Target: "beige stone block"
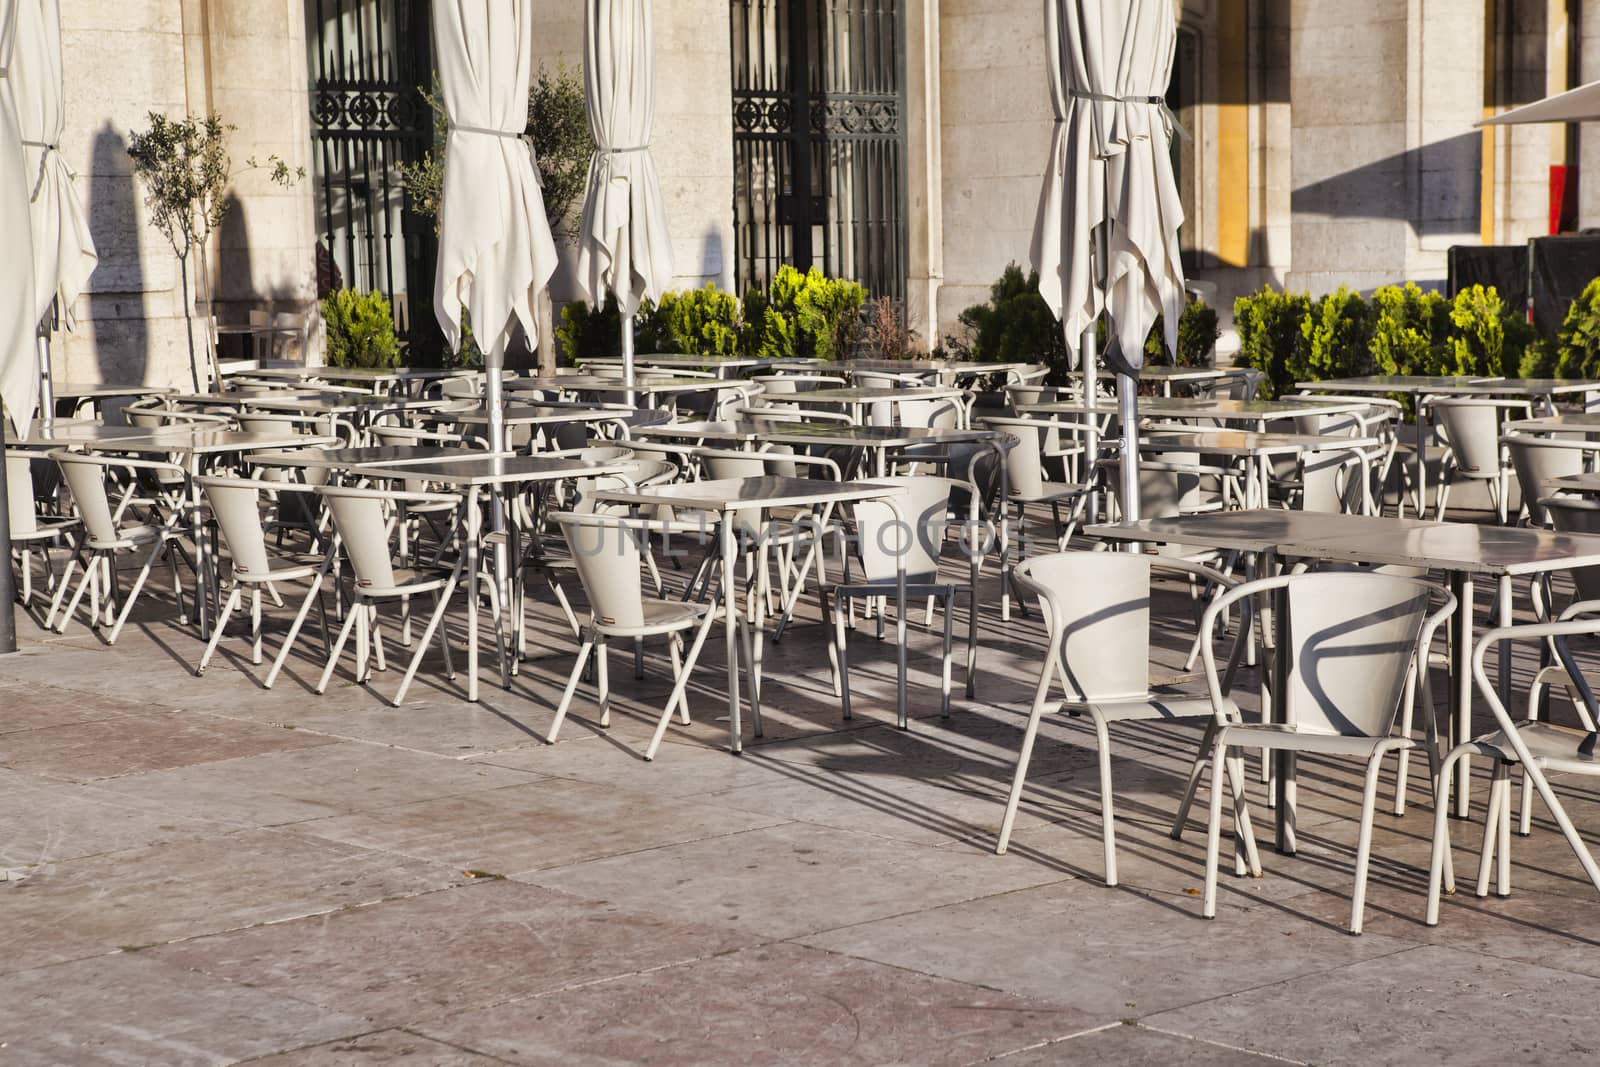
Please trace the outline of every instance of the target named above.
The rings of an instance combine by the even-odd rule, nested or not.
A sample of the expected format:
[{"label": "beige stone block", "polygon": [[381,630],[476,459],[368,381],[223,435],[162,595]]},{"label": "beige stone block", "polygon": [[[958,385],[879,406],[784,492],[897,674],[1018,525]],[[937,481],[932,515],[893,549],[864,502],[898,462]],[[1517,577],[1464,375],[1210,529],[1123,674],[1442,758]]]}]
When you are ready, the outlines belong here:
[{"label": "beige stone block", "polygon": [[181,5],[170,0],[60,0],[60,14],[63,31],[93,30],[125,33],[136,32],[179,33],[183,27]]}]

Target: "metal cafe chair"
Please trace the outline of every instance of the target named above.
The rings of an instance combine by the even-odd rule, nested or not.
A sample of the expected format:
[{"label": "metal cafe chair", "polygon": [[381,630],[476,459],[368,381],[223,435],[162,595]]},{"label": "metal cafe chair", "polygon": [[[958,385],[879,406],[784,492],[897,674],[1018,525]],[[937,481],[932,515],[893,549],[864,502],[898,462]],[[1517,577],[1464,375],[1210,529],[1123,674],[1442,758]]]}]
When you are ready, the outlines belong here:
[{"label": "metal cafe chair", "polygon": [[[1235,747],[1360,758],[1366,761],[1349,931],[1361,933],[1380,768],[1389,753],[1417,746],[1416,739],[1393,730],[1414,671],[1424,662],[1435,632],[1457,608],[1454,596],[1420,579],[1368,572],[1336,571],[1277,576],[1241,584],[1211,603],[1201,623],[1201,648],[1218,727],[1214,739],[1203,914],[1215,918],[1224,765]],[[1276,593],[1283,603],[1287,674],[1278,683],[1279,714],[1274,721],[1248,725],[1229,712],[1217,672],[1211,636],[1218,618],[1237,600]],[[1442,781],[1431,696],[1423,677],[1425,747],[1434,783]],[[1242,780],[1232,782],[1235,808],[1246,811]],[[1248,818],[1240,820],[1240,832],[1253,852]]]},{"label": "metal cafe chair", "polygon": [[[353,628],[357,635],[355,681],[365,683],[371,676],[371,668],[386,669],[381,631],[378,626],[377,601],[398,600],[407,605],[413,596],[431,595],[435,606],[391,704],[400,706],[426,651],[437,633],[448,679],[455,679],[447,635],[440,625],[460,578],[465,553],[458,553],[453,567],[396,568],[390,538],[398,510],[412,503],[428,504],[460,499],[453,494],[421,493],[328,485],[316,487],[315,492],[324,499],[355,579],[349,611],[314,692],[324,693]],[[494,583],[489,583],[490,598],[495,608],[496,634],[500,634],[498,596]]]},{"label": "metal cafe chair", "polygon": [[[1600,762],[1593,759],[1596,745],[1595,698],[1589,683],[1574,661],[1568,642],[1572,637],[1600,635],[1600,601],[1585,601],[1571,606],[1558,621],[1497,627],[1481,636],[1473,650],[1472,668],[1476,686],[1495,719],[1496,730],[1459,744],[1446,755],[1437,783],[1436,808],[1425,923],[1438,924],[1441,888],[1453,892],[1455,886],[1447,817],[1450,774],[1457,760],[1469,754],[1489,756],[1494,762],[1476,888],[1479,898],[1488,895],[1491,864],[1495,869],[1495,890],[1502,897],[1510,894],[1510,767],[1519,765],[1526,781],[1536,789],[1591,882],[1600,890],[1600,869],[1546,777],[1550,773],[1600,777]],[[1576,730],[1533,718],[1513,720],[1484,666],[1488,649],[1523,640],[1550,641],[1580,697],[1575,701],[1584,727]],[[1536,706],[1538,682],[1530,696],[1530,706]],[[1529,805],[1524,801],[1524,824]]]},{"label": "metal cafe chair", "polygon": [[15,452],[8,450],[5,455],[8,495],[8,511],[12,548],[20,566],[21,580],[19,592],[21,603],[27,608],[33,601],[33,556],[36,550],[43,560],[46,577],[45,594],[55,593],[57,581],[50,555],[50,545],[81,529],[80,520],[47,512],[41,513],[33,475],[33,464],[39,457],[26,452]]},{"label": "metal cafe chair", "polygon": [[[56,633],[63,633],[87,590],[90,596],[91,626],[100,627],[100,595],[106,594],[106,621],[112,625],[106,643],[114,645],[153,567],[165,557],[169,564],[181,622],[186,621],[175,553],[187,511],[178,507],[169,508],[161,522],[123,521],[138,482],[131,482],[114,506],[107,482],[116,473],[147,474],[159,478],[185,480],[188,473],[175,464],[57,450],[46,454],[59,465],[85,533],[68,564],[46,620],[47,627],[54,620]],[[122,597],[115,561],[119,554],[150,548],[131,589]],[[83,576],[69,602],[61,606],[75,565],[87,555]],[[113,615],[119,601],[121,610]]]},{"label": "metal cafe chair", "polygon": [[[643,756],[653,761],[675,710],[684,724],[690,723],[686,686],[710,629],[723,610],[709,603],[644,596],[641,564],[647,550],[646,540],[659,523],[610,513],[558,513],[552,517],[562,530],[591,609],[578,654],[546,740],[554,744],[591,655],[595,656],[600,726],[610,726],[610,695],[607,649],[612,638],[631,640],[660,636],[668,637],[674,685]],[[747,622],[741,618],[738,623],[746,657],[751,657],[751,638]],[[692,629],[696,631],[686,656],[683,652],[683,635]]]},{"label": "metal cafe chair", "polygon": [[[1074,716],[1087,716],[1096,731],[1106,885],[1117,886],[1110,725],[1127,722],[1210,722],[1190,780],[1197,780],[1200,762],[1208,755],[1220,710],[1231,721],[1239,715],[1228,694],[1250,631],[1241,625],[1224,677],[1217,685],[1220,703],[1207,696],[1155,694],[1150,685],[1150,604],[1153,571],[1209,580],[1232,589],[1241,582],[1212,569],[1177,559],[1105,552],[1065,552],[1035,557],[1018,565],[1014,573],[1020,588],[1039,599],[1050,648],[1041,669],[997,843],[996,854],[1004,854],[1009,845],[1037,733],[1046,710],[1063,710]],[[1229,774],[1243,777],[1239,760],[1229,764]],[[1052,702],[1052,691],[1059,680],[1062,699]],[[1249,857],[1252,868],[1260,866],[1253,855]]]},{"label": "metal cafe chair", "polygon": [[[196,481],[230,555],[233,586],[216,621],[212,635],[195,669],[196,677],[203,675],[218,647],[233,613],[242,608],[246,589],[250,597],[251,648],[252,664],[262,664],[262,613],[261,596],[263,589],[281,606],[276,584],[314,579],[320,588],[322,558],[271,552],[266,543],[266,525],[261,504],[262,492],[312,495],[316,491],[310,486],[236,478],[200,477]],[[318,597],[325,650],[329,646],[326,609]]]}]

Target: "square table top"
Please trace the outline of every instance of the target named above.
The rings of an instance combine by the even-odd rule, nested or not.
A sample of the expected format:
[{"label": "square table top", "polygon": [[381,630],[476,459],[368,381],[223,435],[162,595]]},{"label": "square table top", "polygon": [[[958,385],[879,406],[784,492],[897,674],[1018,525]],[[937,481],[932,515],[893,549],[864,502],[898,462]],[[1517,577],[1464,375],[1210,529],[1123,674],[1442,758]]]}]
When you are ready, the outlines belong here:
[{"label": "square table top", "polygon": [[371,383],[445,379],[466,376],[471,372],[461,369],[408,367],[384,368],[345,368],[322,366],[319,367],[267,368],[243,372],[240,377],[288,380],[326,379]]},{"label": "square table top", "polygon": [[[634,361],[636,366],[686,367],[713,366],[731,368],[744,368],[770,366],[778,361],[757,357],[717,355],[659,354],[635,354]],[[624,364],[621,356],[588,357],[580,362],[587,365],[619,366]]]},{"label": "square table top", "polygon": [[47,427],[37,418],[31,425],[27,435],[19,438],[8,432],[6,436],[6,447],[19,446],[37,448],[92,445],[119,442],[148,436],[155,432],[154,428],[119,425],[105,425],[93,420],[78,420],[56,419]]},{"label": "square table top", "polygon": [[137,385],[119,385],[100,383],[52,382],[52,396],[58,400],[74,400],[139,396],[167,395],[176,392],[174,388],[167,386]]},{"label": "square table top", "polygon": [[[502,408],[504,425],[548,425],[578,422],[598,422],[625,418],[634,410],[623,405],[604,407],[581,406],[569,408],[554,407],[550,405],[529,406],[525,405],[507,405]],[[464,411],[451,411],[445,413],[450,420],[473,425],[487,425],[489,418],[487,411],[480,408]]]},{"label": "square table top", "polygon": [[253,465],[318,469],[338,469],[368,466],[400,466],[417,463],[443,462],[484,457],[488,454],[480,450],[433,445],[397,445],[298,451],[256,453],[250,458]]},{"label": "square table top", "polygon": [[1114,540],[1178,543],[1250,551],[1276,550],[1284,555],[1339,561],[1419,567],[1495,577],[1520,575],[1600,564],[1600,535],[1568,534],[1532,528],[1493,526],[1423,520],[1261,509],[1091,526],[1084,532]]},{"label": "square table top", "polygon": [[1245,455],[1275,455],[1322,451],[1342,451],[1357,447],[1377,445],[1376,439],[1281,433],[1225,430],[1201,430],[1193,432],[1153,432],[1141,435],[1139,442],[1141,449],[1160,450],[1201,451],[1216,454]]},{"label": "square table top", "polygon": [[[1141,417],[1259,421],[1362,411],[1370,406],[1360,401],[1337,400],[1312,397],[1295,397],[1272,400],[1242,400],[1226,398],[1191,398],[1139,397],[1138,412]],[[1091,407],[1081,398],[1018,405],[1018,411],[1037,414],[1093,415],[1116,414],[1116,402],[1100,400]]]},{"label": "square table top", "polygon": [[1003,431],[974,429],[940,429],[913,427],[877,427],[822,423],[782,422],[768,425],[746,420],[730,424],[699,422],[674,423],[641,428],[633,432],[638,437],[662,437],[749,443],[758,440],[784,444],[806,444],[851,447],[907,447],[913,445],[992,440],[1003,435]]},{"label": "square table top", "polygon": [[869,387],[865,388],[831,388],[806,391],[782,395],[782,400],[786,403],[849,404],[928,400],[964,397],[964,391],[953,387],[922,387],[888,388]]},{"label": "square table top", "polygon": [[1566,431],[1600,432],[1600,412],[1584,412],[1522,419],[1507,421],[1505,429],[1527,433],[1552,433]]},{"label": "square table top", "polygon": [[352,394],[338,397],[319,396],[305,397],[288,397],[266,396],[244,398],[241,406],[269,411],[315,415],[333,415],[375,413],[408,410],[436,410],[452,403],[452,399],[378,396],[368,394],[356,395]]},{"label": "square table top", "polygon": [[506,453],[487,454],[479,452],[471,457],[408,463],[393,467],[363,466],[362,473],[371,477],[390,477],[398,479],[422,479],[437,483],[464,487],[560,480],[622,473],[628,468],[623,464]]},{"label": "square table top", "polygon": [[1591,472],[1557,477],[1549,480],[1546,484],[1552,487],[1569,491],[1595,493],[1600,491],[1600,472]]},{"label": "square table top", "polygon": [[1600,391],[1600,382],[1569,379],[1523,379],[1499,377],[1372,375],[1311,382],[1297,382],[1297,387],[1303,390],[1326,392],[1393,393],[1448,393],[1462,395],[1503,396],[1540,396],[1595,391]]},{"label": "square table top", "polygon": [[607,490],[597,495],[608,501],[642,505],[669,504],[691,510],[710,511],[736,511],[778,507],[789,507],[875,499],[902,493],[903,487],[891,484],[852,481],[837,482],[771,475],[746,478],[712,480],[648,487],[629,492]]},{"label": "square table top", "polygon": [[339,443],[337,436],[296,434],[292,430],[248,432],[192,426],[165,426],[143,430],[143,435],[123,440],[100,442],[107,450],[156,454],[183,454],[200,455],[245,451],[270,450]]}]

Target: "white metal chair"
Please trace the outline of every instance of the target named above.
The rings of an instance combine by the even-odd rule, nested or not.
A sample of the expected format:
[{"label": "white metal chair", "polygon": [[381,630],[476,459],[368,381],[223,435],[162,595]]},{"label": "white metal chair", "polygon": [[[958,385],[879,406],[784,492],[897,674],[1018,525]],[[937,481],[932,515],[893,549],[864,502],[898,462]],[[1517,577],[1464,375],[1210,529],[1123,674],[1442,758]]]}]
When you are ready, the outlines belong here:
[{"label": "white metal chair", "polygon": [[[195,480],[229,550],[233,586],[214,625],[213,633],[194,671],[197,677],[204,673],[219,644],[233,612],[241,608],[246,589],[250,595],[251,646],[252,664],[262,664],[262,617],[261,594],[264,587],[276,602],[279,598],[275,584],[315,579],[314,594],[320,586],[323,559],[273,553],[267,548],[261,503],[261,492],[313,494],[311,486],[232,478],[200,477]],[[328,645],[327,613],[319,600],[324,646]]]},{"label": "white metal chair", "polygon": [[33,475],[33,463],[42,458],[26,452],[12,452],[8,450],[5,455],[11,544],[20,566],[21,578],[19,593],[21,602],[26,608],[32,601],[32,558],[35,551],[43,558],[46,576],[46,594],[54,594],[56,587],[56,578],[50,557],[50,545],[81,528],[80,520],[49,514],[41,515]]},{"label": "white metal chair", "polygon": [[[1009,494],[1008,504],[1016,505],[1019,523],[1017,536],[1025,555],[1027,543],[1027,505],[1048,505],[1056,526],[1058,550],[1064,551],[1083,516],[1083,511],[1091,486],[1078,482],[1052,482],[1047,477],[1044,462],[1048,459],[1070,460],[1082,454],[1081,446],[1061,447],[1057,436],[1061,427],[1055,423],[1023,418],[985,418],[984,428],[1006,432],[1017,438],[1018,444],[1009,450],[1006,457]],[[1064,521],[1060,509],[1064,504],[1069,508]],[[1067,461],[1066,468],[1070,472],[1076,464]]]},{"label": "white metal chair", "polygon": [[[590,655],[596,655],[600,726],[610,726],[610,700],[608,646],[610,638],[636,639],[655,636],[668,636],[675,684],[643,756],[653,761],[675,709],[680,711],[683,724],[690,722],[686,686],[713,622],[722,612],[710,604],[644,597],[641,569],[646,539],[658,523],[611,514],[558,513],[553,517],[562,529],[590,605],[590,616],[583,634],[579,653],[546,740],[554,744]],[[746,657],[751,657],[751,637],[742,617],[738,623]],[[693,628],[697,631],[685,657],[682,653],[682,635]]]},{"label": "white metal chair", "polygon": [[[418,570],[396,568],[390,538],[398,509],[412,503],[436,503],[460,499],[450,494],[402,492],[354,487],[320,486],[314,490],[325,500],[355,579],[347,616],[314,691],[324,693],[352,629],[357,630],[356,680],[359,685],[371,678],[370,666],[385,670],[382,637],[378,627],[376,602],[397,599],[408,605],[411,596],[430,595],[435,601],[434,609],[392,702],[395,707],[400,706],[430,643],[437,632],[448,678],[455,679],[447,636],[440,624],[459,581],[465,553],[459,553],[454,566],[447,571],[438,568]],[[495,632],[501,634],[496,584],[489,583],[490,598],[495,608]]]},{"label": "white metal chair", "polygon": [[1509,431],[1503,439],[1514,470],[1522,499],[1522,512],[1530,526],[1550,528],[1552,520],[1541,500],[1551,492],[1550,482],[1555,478],[1582,473],[1591,462],[1600,445],[1589,441],[1537,436]]},{"label": "white metal chair", "polygon": [[[834,640],[829,652],[835,695],[840,696],[844,719],[852,718],[846,634],[847,602],[857,598],[873,598],[883,602],[896,594],[902,561],[905,573],[906,607],[915,599],[933,598],[943,603],[943,632],[941,686],[941,715],[948,718],[950,710],[954,605],[957,595],[966,594],[969,608],[967,665],[968,693],[976,670],[977,627],[976,580],[979,563],[990,539],[987,529],[976,529],[970,520],[961,520],[970,574],[965,584],[944,580],[939,573],[942,548],[951,524],[951,492],[968,488],[968,483],[926,475],[875,479],[874,483],[900,486],[903,490],[893,505],[885,501],[865,501],[854,504],[855,543],[862,570],[861,580],[850,579],[847,561],[840,559],[841,582],[821,589],[825,626],[832,622]],[[910,526],[910,538],[903,523]]]},{"label": "white metal chair", "polygon": [[1451,486],[1458,480],[1476,480],[1486,482],[1502,525],[1506,522],[1509,468],[1500,434],[1501,423],[1506,412],[1529,413],[1528,401],[1506,401],[1478,398],[1428,398],[1427,402],[1446,446],[1438,495],[1437,518],[1444,518]]},{"label": "white metal chair", "polygon": [[[1228,694],[1249,630],[1241,627],[1216,703],[1209,696],[1159,695],[1150,690],[1149,673],[1151,575],[1154,569],[1237,587],[1238,580],[1199,565],[1140,554],[1064,551],[1027,560],[1016,567],[1017,584],[1040,600],[1050,649],[1042,665],[995,851],[1003,855],[1008,847],[1042,715],[1052,709],[1051,690],[1059,679],[1063,697],[1052,708],[1090,717],[1097,738],[1106,885],[1117,886],[1110,728],[1116,722],[1211,722],[1195,764],[1208,756],[1219,712],[1234,721],[1239,713]],[[1230,763],[1229,774],[1242,774],[1242,769]],[[1251,870],[1259,869],[1259,862],[1250,855]]]},{"label": "white metal chair", "polygon": [[[1350,922],[1351,933],[1361,933],[1379,770],[1388,753],[1416,746],[1415,739],[1393,732],[1405,692],[1437,629],[1456,609],[1454,597],[1419,579],[1360,572],[1322,572],[1272,577],[1242,584],[1215,600],[1201,623],[1201,646],[1213,702],[1224,708],[1210,635],[1217,619],[1235,600],[1276,593],[1282,606],[1287,676],[1278,680],[1279,721],[1257,724],[1226,722],[1220,710],[1214,750],[1203,915],[1214,918],[1221,817],[1221,783],[1225,762],[1233,747],[1363,758],[1366,764]],[[1423,684],[1426,748],[1435,782],[1440,774],[1430,690]],[[1241,783],[1235,783],[1236,805],[1246,807]],[[1431,608],[1434,596],[1442,597],[1443,607]]]},{"label": "white metal chair", "polygon": [[[144,473],[160,478],[176,478],[181,484],[188,474],[181,467],[168,463],[112,457],[58,450],[46,454],[60,466],[86,535],[69,561],[46,620],[47,627],[54,618],[56,632],[63,633],[87,590],[90,596],[92,627],[100,627],[100,596],[103,589],[107,598],[106,622],[111,622],[115,602],[120,598],[121,606],[107,638],[108,646],[116,641],[153,567],[164,557],[169,561],[181,623],[186,620],[174,549],[181,535],[181,524],[187,513],[184,509],[170,507],[162,521],[125,523],[123,516],[136,486],[132,482],[114,506],[106,482],[113,472]],[[118,554],[149,547],[149,551],[127,596],[119,597],[120,584],[115,563]],[[76,562],[85,555],[89,558],[81,582],[65,607],[60,606]]]},{"label": "white metal chair", "polygon": [[[1595,696],[1567,647],[1570,637],[1600,635],[1600,600],[1574,604],[1559,621],[1501,627],[1485,633],[1473,649],[1472,668],[1478,690],[1494,715],[1497,730],[1455,746],[1445,757],[1436,786],[1436,810],[1425,922],[1437,925],[1441,889],[1455,891],[1447,818],[1451,771],[1459,759],[1469,754],[1487,756],[1494,760],[1476,888],[1477,897],[1487,896],[1491,863],[1495,866],[1496,893],[1502,897],[1510,894],[1510,767],[1520,765],[1525,779],[1537,790],[1589,879],[1600,890],[1600,869],[1547,779],[1549,773],[1578,775],[1591,778],[1600,776],[1600,761],[1596,760]],[[1484,666],[1487,651],[1518,640],[1551,641],[1580,698],[1575,701],[1585,728],[1574,730],[1532,718],[1513,722]],[[1530,693],[1530,704],[1536,706],[1538,693]]]}]

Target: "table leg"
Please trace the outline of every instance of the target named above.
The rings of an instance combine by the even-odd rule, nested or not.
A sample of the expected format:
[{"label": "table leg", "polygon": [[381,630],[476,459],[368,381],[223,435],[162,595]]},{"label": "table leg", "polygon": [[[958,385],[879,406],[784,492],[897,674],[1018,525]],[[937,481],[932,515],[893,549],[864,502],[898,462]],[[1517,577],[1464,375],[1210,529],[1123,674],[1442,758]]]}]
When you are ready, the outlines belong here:
[{"label": "table leg", "polygon": [[1413,392],[1412,397],[1417,429],[1417,456],[1416,460],[1418,500],[1418,518],[1425,518],[1427,506],[1427,454],[1428,424],[1423,409],[1420,392]]},{"label": "table leg", "polygon": [[[1466,574],[1452,574],[1451,589],[1458,601],[1455,617],[1452,622],[1452,665],[1449,742],[1452,747],[1470,737],[1473,684],[1471,662],[1473,639],[1474,583]],[[1454,813],[1458,818],[1467,818],[1470,813],[1470,758],[1464,755],[1456,765]]]},{"label": "table leg", "polygon": [[728,669],[728,697],[730,748],[735,755],[742,751],[740,707],[739,661],[735,614],[736,610],[734,564],[737,548],[734,535],[734,512],[726,509],[722,514],[720,535],[722,574],[720,596],[722,600],[725,618],[725,646]]},{"label": "table leg", "polygon": [[[897,688],[897,723],[901,729],[908,729],[907,662],[907,614],[905,561],[913,541],[908,541],[897,557],[896,592]],[[909,533],[910,538],[917,538],[920,532],[908,523],[904,514],[893,497],[887,500],[898,524]],[[947,603],[945,609],[948,614],[953,608],[953,604]]]},{"label": "table leg", "polygon": [[482,594],[479,551],[481,521],[479,512],[478,487],[470,486],[464,502],[466,510],[465,535],[466,566],[468,573],[468,600],[467,623],[468,643],[467,686],[469,703],[479,700],[479,655],[478,598]]},{"label": "table leg", "polygon": [[[1263,691],[1263,718],[1278,723],[1285,721],[1284,690],[1287,671],[1287,643],[1285,629],[1287,590],[1279,589],[1260,599],[1261,633],[1271,646],[1263,652],[1262,663],[1267,669],[1267,687]],[[1271,784],[1275,817],[1275,846],[1280,853],[1292,856],[1297,850],[1295,829],[1296,767],[1292,751],[1279,750],[1268,752],[1274,766]],[[1258,577],[1271,577],[1275,570],[1273,553],[1262,553],[1258,566]]]}]

